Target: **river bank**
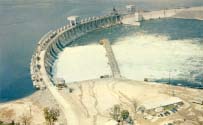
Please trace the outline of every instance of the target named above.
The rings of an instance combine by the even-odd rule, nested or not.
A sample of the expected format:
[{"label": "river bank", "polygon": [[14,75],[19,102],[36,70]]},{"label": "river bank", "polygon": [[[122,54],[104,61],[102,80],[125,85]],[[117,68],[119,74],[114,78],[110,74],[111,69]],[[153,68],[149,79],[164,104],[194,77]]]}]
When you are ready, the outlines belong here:
[{"label": "river bank", "polygon": [[140,19],[147,20],[153,19],[168,18],[175,18],[188,19],[192,19],[203,20],[203,14],[202,16],[203,10],[203,6],[198,6],[200,7],[193,7],[183,8],[167,9],[157,11],[143,12],[141,10],[140,15]]}]

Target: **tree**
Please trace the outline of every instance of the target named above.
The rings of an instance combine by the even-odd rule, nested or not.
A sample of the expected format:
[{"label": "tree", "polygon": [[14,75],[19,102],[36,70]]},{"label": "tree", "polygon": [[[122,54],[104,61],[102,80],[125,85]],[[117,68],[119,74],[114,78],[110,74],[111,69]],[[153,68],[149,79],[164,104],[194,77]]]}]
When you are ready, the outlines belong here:
[{"label": "tree", "polygon": [[136,113],[137,107],[137,103],[134,99],[133,104],[134,110]]},{"label": "tree", "polygon": [[121,112],[121,116],[122,120],[126,120],[129,116],[129,114],[128,110],[124,110]]},{"label": "tree", "polygon": [[59,109],[55,108],[46,108],[48,107],[44,108],[44,114],[45,118],[49,125],[53,125],[54,122],[58,120],[58,118],[60,115]]},{"label": "tree", "polygon": [[23,114],[21,117],[22,124],[25,125],[30,125],[32,117],[31,115]]},{"label": "tree", "polygon": [[114,120],[118,121],[119,120],[120,112],[120,106],[118,105],[114,105],[114,106],[111,113],[110,114],[113,118]]},{"label": "tree", "polygon": [[123,125],[124,121],[125,121],[129,118],[129,114],[128,110],[122,110],[121,113],[120,118],[121,116],[121,124]]},{"label": "tree", "polygon": [[133,110],[134,115],[134,119],[136,119],[136,115],[137,109],[138,105],[137,107],[137,103],[134,99],[133,103],[134,111]]},{"label": "tree", "polygon": [[15,125],[15,121],[13,119],[12,122],[7,124],[2,124],[5,125]]},{"label": "tree", "polygon": [[37,55],[37,61],[41,60],[40,59],[39,55],[38,57]]}]

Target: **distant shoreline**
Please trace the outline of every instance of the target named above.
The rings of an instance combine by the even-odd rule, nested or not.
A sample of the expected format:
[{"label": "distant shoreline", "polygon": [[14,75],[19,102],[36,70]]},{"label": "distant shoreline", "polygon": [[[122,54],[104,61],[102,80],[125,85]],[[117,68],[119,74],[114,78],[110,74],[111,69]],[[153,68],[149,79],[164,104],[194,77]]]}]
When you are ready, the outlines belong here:
[{"label": "distant shoreline", "polygon": [[147,20],[163,18],[177,18],[188,19],[192,19],[203,20],[203,6],[198,6],[200,7],[195,7],[181,8],[167,9],[156,11],[146,11],[148,12],[143,11],[143,12],[141,11],[139,12],[141,16],[142,20]]}]

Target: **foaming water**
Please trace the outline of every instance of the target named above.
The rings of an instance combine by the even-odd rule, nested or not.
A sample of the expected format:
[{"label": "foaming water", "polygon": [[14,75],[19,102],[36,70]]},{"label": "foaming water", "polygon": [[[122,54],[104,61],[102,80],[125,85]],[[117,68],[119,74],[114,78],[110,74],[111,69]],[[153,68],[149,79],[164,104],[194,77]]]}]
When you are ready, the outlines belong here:
[{"label": "foaming water", "polygon": [[69,47],[65,48],[63,52],[59,55],[59,59],[56,61],[55,66],[55,77],[58,78],[63,78],[67,82],[71,82],[85,80],[98,78],[102,75],[109,75],[110,73],[110,68],[107,63],[108,61],[106,57],[105,56],[105,52],[104,48],[100,45],[89,45],[87,46],[83,46]]},{"label": "foaming water", "polygon": [[[161,35],[150,34],[138,32],[128,36],[117,39],[112,46],[114,52],[120,68],[122,76],[130,79],[139,80],[143,81],[145,77],[152,81],[163,82],[168,82],[170,77],[171,84],[178,84],[185,85],[191,87],[197,87],[201,86],[203,73],[203,55],[200,53],[203,53],[203,46],[200,41],[200,39],[196,39],[170,40],[167,36]],[[99,76],[111,73],[109,68],[108,63],[107,57],[105,57],[105,51],[102,46],[96,45],[92,45],[78,46],[65,48],[65,50],[59,55],[59,59],[55,65],[55,76],[60,78],[64,78],[68,82],[85,80],[90,79],[99,78]]]},{"label": "foaming water", "polygon": [[200,53],[203,53],[203,45],[198,41],[201,39],[191,39],[175,40],[171,40],[166,36],[153,35],[145,34],[136,34],[120,39],[119,38],[118,42],[113,45],[113,49],[116,57],[119,64],[122,75],[128,78],[138,80],[144,80],[144,78],[148,78],[153,81],[168,82],[169,77],[174,84],[181,84],[190,86],[191,83],[196,84],[201,84],[202,80],[203,72],[203,55]]}]

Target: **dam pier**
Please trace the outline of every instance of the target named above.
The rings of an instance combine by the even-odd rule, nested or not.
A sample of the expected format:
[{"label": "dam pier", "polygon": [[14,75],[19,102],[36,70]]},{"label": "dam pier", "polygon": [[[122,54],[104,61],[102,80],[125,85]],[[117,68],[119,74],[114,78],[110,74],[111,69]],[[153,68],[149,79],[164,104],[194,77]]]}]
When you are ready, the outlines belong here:
[{"label": "dam pier", "polygon": [[104,46],[104,47],[106,50],[106,55],[108,58],[109,62],[108,63],[110,66],[112,73],[112,77],[115,78],[121,78],[120,70],[117,62],[113,51],[109,41],[106,39],[104,39],[99,42],[99,43]]}]

